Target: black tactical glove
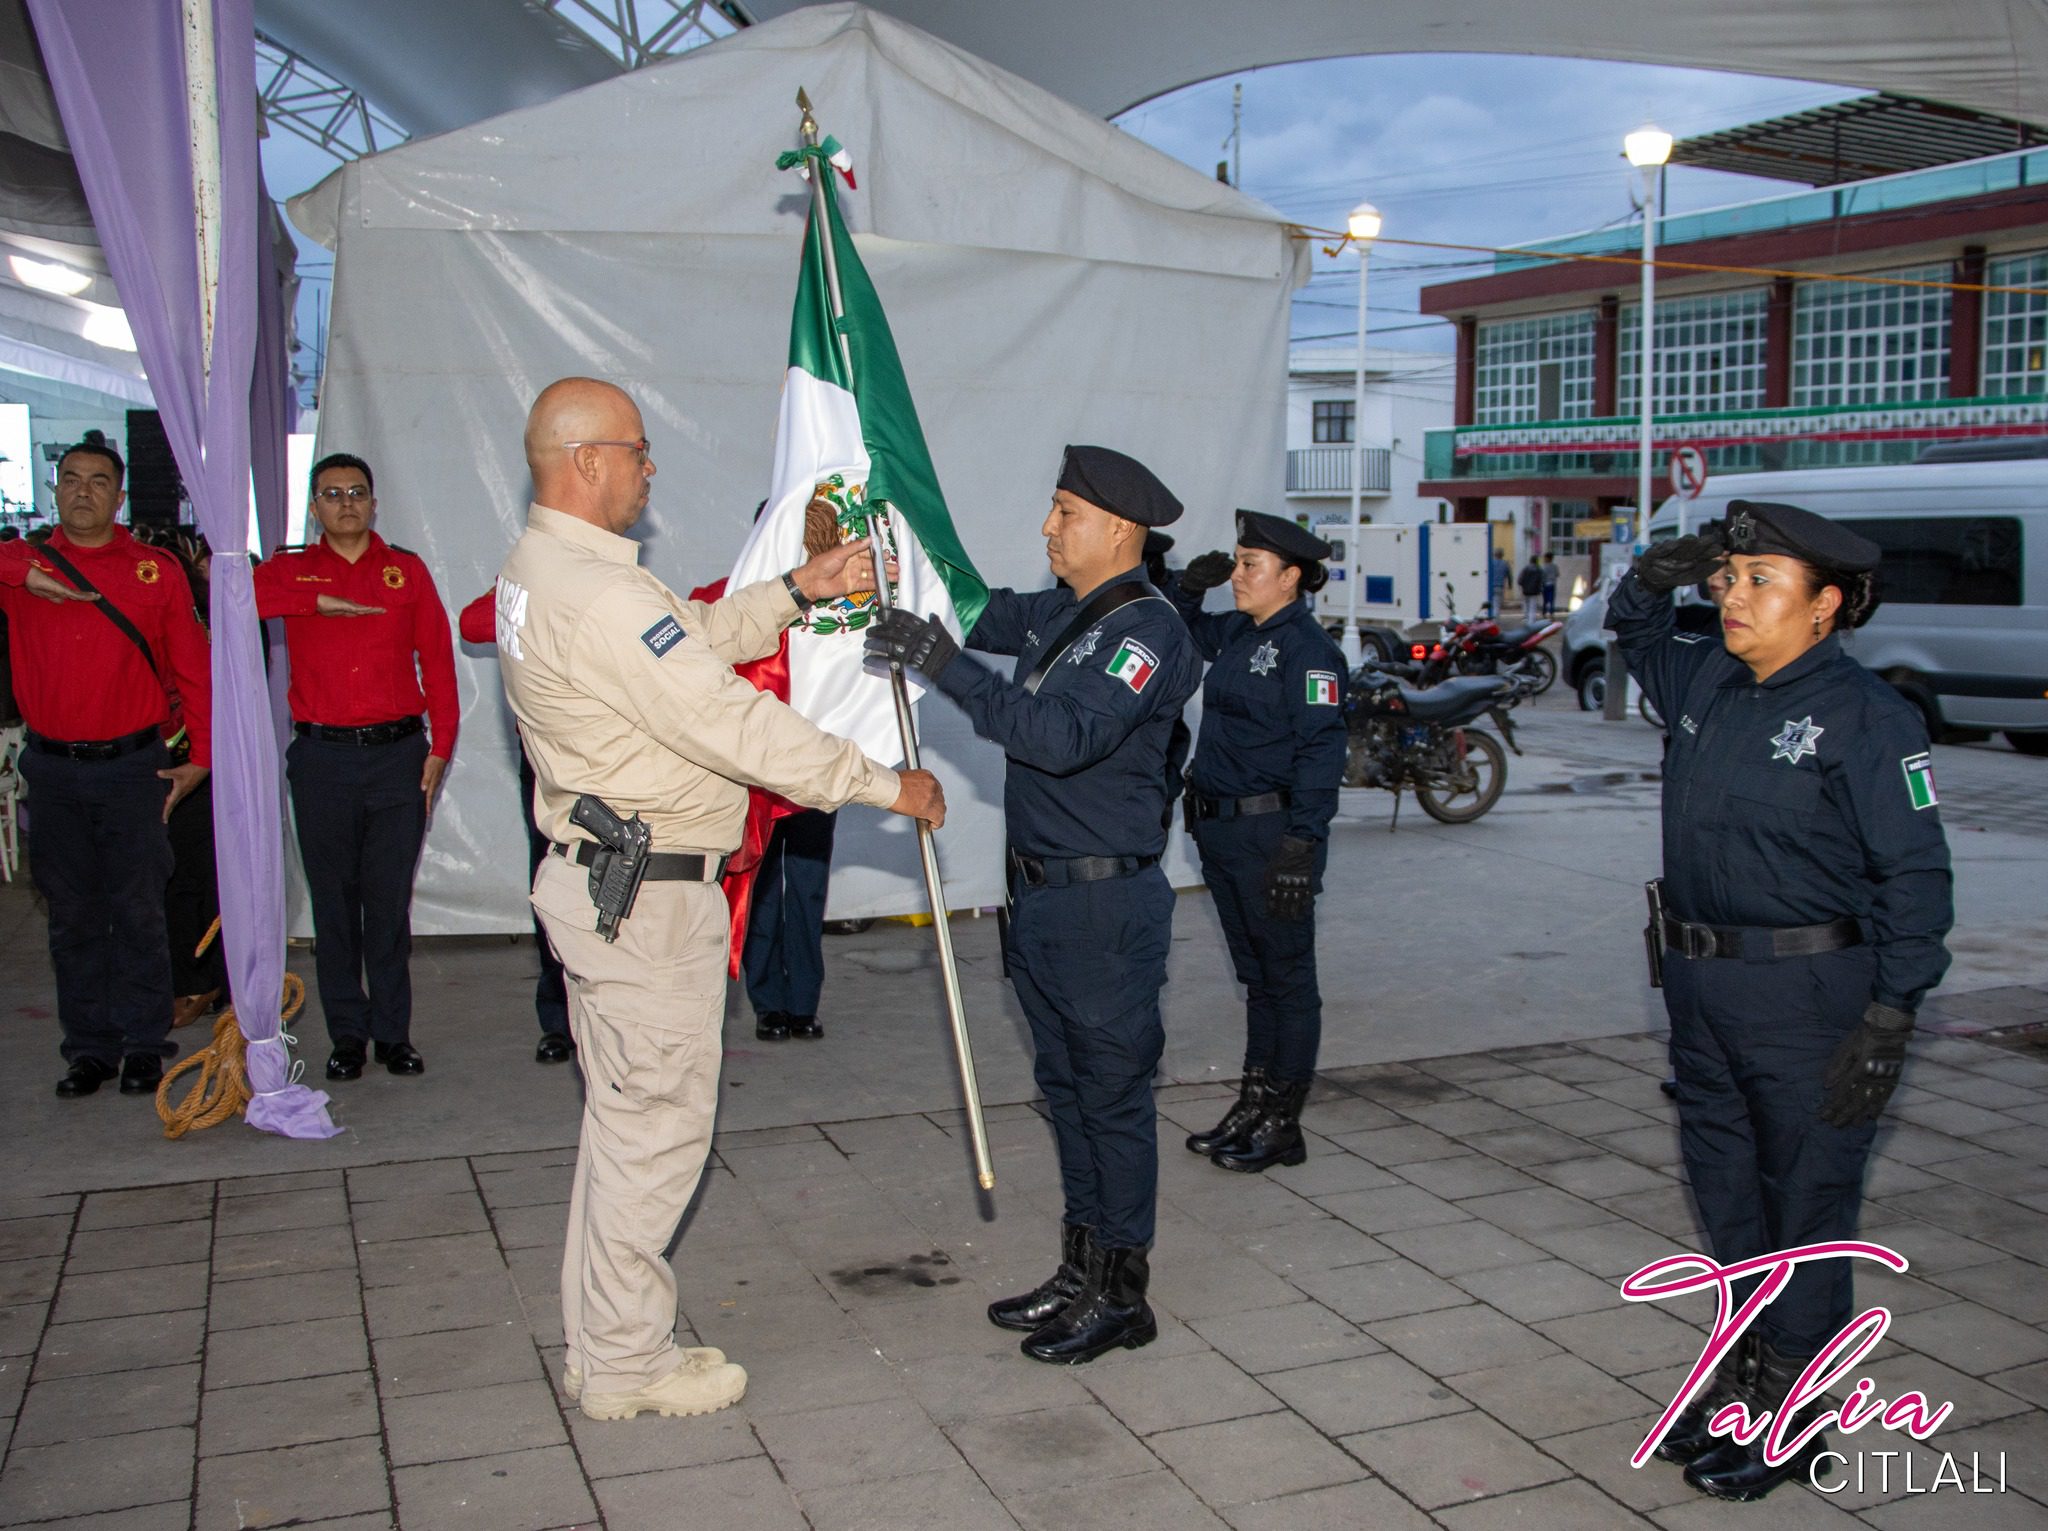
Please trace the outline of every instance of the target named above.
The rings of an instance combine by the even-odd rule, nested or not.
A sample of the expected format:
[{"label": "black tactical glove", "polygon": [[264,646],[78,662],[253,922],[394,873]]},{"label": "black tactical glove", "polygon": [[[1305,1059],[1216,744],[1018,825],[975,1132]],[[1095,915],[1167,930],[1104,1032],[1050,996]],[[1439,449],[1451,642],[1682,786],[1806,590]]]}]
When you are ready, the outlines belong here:
[{"label": "black tactical glove", "polygon": [[1308,918],[1312,914],[1315,842],[1288,836],[1283,837],[1267,868],[1264,892],[1266,914],[1275,920],[1296,921]]},{"label": "black tactical glove", "polygon": [[1199,555],[1191,560],[1178,576],[1178,582],[1181,589],[1192,594],[1200,594],[1223,585],[1229,581],[1235,565],[1234,555],[1221,551],[1213,551]]},{"label": "black tactical glove", "polygon": [[1868,1005],[1860,1025],[1839,1045],[1828,1066],[1823,1080],[1827,1091],[1820,1112],[1821,1119],[1833,1126],[1844,1127],[1877,1121],[1896,1086],[1915,1022],[1914,1014],[1874,1002]]},{"label": "black tactical glove", "polygon": [[1637,580],[1649,591],[1664,593],[1705,581],[1727,560],[1728,550],[1724,527],[1719,521],[1707,524],[1698,534],[1654,544],[1635,559],[1634,568]]},{"label": "black tactical glove", "polygon": [[866,656],[913,670],[934,681],[959,654],[959,646],[937,617],[920,617],[900,606],[879,616],[868,632],[865,642]]}]

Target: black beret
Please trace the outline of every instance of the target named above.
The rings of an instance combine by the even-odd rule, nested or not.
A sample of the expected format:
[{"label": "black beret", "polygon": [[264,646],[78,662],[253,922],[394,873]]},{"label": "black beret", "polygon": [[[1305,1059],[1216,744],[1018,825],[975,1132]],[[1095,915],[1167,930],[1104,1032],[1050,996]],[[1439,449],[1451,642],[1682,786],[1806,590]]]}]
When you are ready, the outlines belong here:
[{"label": "black beret", "polygon": [[1184,507],[1146,466],[1125,454],[1100,446],[1068,445],[1056,487],[1117,516],[1148,528],[1171,524],[1181,516]]},{"label": "black beret", "polygon": [[1236,540],[1239,546],[1272,551],[1287,560],[1321,562],[1333,556],[1333,546],[1289,520],[1278,516],[1241,509],[1236,512]]},{"label": "black beret", "polygon": [[1857,575],[1878,568],[1882,551],[1876,544],[1825,517],[1788,503],[1730,500],[1725,524],[1728,547],[1732,553],[1751,555],[1777,554],[1797,558],[1822,570]]}]

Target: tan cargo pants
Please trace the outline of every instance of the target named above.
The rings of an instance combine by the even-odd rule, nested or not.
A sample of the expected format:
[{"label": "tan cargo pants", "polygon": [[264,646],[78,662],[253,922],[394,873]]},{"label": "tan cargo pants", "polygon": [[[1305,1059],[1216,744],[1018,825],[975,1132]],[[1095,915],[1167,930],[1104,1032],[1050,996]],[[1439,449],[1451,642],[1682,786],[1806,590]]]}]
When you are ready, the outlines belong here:
[{"label": "tan cargo pants", "polygon": [[716,883],[646,882],[613,944],[597,936],[586,870],[550,853],[536,874],[531,900],[565,969],[571,1024],[585,1083],[585,1105],[567,1229],[561,1290],[567,1365],[582,1370],[586,1394],[632,1391],[664,1377],[683,1363],[673,1334],[677,1310],[675,1279],[664,1253],[697,1188],[712,1136],[721,1058],[729,931],[726,900]]}]

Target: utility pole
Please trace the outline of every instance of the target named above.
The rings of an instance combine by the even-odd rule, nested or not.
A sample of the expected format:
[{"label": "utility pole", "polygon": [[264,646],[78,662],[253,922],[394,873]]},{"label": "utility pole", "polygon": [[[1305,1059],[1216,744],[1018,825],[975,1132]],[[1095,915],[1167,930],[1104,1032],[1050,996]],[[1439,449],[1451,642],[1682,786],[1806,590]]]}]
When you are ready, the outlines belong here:
[{"label": "utility pole", "polygon": [[1233,188],[1241,190],[1241,142],[1242,86],[1240,82],[1233,85],[1232,124],[1231,131],[1222,146],[1230,151],[1230,171],[1228,182]]}]

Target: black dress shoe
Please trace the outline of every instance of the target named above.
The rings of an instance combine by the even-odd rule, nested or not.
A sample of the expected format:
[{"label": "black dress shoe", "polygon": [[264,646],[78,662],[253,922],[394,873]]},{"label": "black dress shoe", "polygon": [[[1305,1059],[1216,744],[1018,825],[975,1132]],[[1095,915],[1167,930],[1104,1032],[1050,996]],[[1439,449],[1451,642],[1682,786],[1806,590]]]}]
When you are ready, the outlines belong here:
[{"label": "black dress shoe", "polygon": [[544,1065],[568,1061],[575,1053],[574,1041],[567,1035],[556,1031],[543,1034],[535,1050],[535,1061]]},{"label": "black dress shoe", "polygon": [[410,1043],[402,1042],[395,1044],[375,1043],[374,1052],[376,1061],[384,1065],[391,1074],[401,1076],[414,1076],[424,1073],[424,1059]]},{"label": "black dress shoe", "polygon": [[122,1094],[154,1094],[163,1080],[163,1058],[156,1054],[128,1054],[123,1059],[119,1089]]},{"label": "black dress shoe", "polygon": [[999,1328],[1026,1333],[1036,1332],[1079,1296],[1084,1285],[1091,1231],[1087,1226],[1062,1223],[1061,1262],[1052,1276],[1031,1291],[992,1303],[986,1311],[991,1322]]},{"label": "black dress shoe", "polygon": [[325,1067],[325,1077],[330,1080],[345,1081],[360,1079],[366,1060],[366,1050],[364,1042],[353,1040],[336,1044]]},{"label": "black dress shoe", "polygon": [[791,1038],[818,1039],[824,1035],[823,1028],[814,1015],[805,1015],[791,1014],[788,1018],[788,1033]]},{"label": "black dress shoe", "polygon": [[66,1075],[56,1084],[55,1093],[59,1098],[72,1099],[84,1097],[96,1092],[104,1081],[115,1077],[118,1071],[115,1065],[96,1058],[86,1057],[71,1062]]},{"label": "black dress shoe", "polygon": [[757,1039],[767,1041],[787,1040],[790,1035],[790,1017],[786,1012],[769,1011],[758,1015],[755,1032]]}]

